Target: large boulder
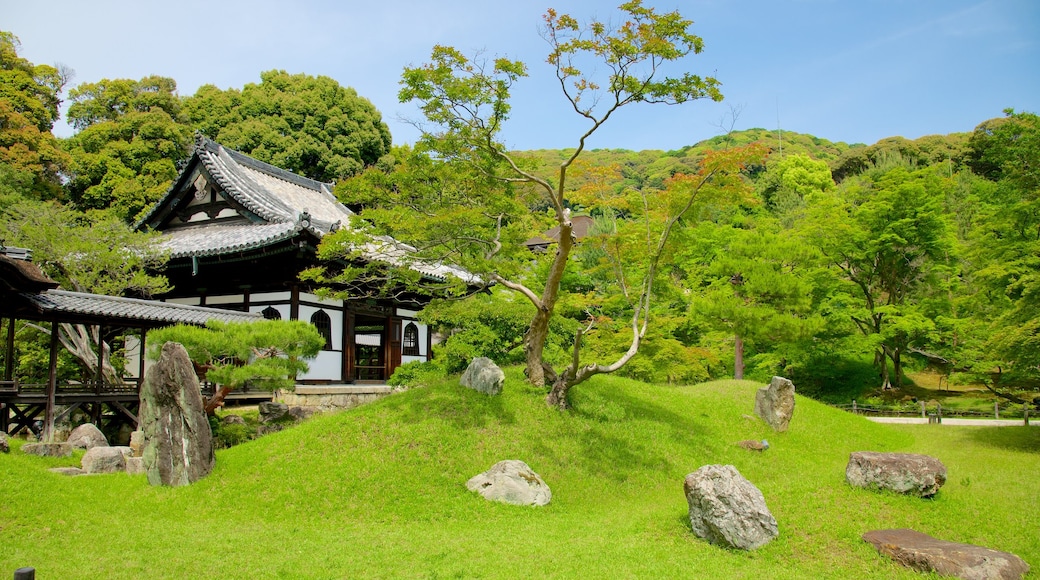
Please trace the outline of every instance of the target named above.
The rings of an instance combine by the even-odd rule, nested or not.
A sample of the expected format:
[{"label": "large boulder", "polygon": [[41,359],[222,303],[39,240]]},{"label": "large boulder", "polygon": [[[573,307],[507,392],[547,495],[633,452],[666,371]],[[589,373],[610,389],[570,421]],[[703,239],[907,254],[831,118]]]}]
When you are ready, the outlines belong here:
[{"label": "large boulder", "polygon": [[768,386],[760,388],[756,394],[754,409],[755,414],[766,422],[776,431],[783,432],[787,430],[793,414],[795,405],[795,387],[791,381],[782,377],[774,376]]},{"label": "large boulder", "polygon": [[23,444],[21,448],[23,452],[27,454],[45,457],[68,457],[72,455],[73,451],[72,446],[63,442],[61,443],[29,443]]},{"label": "large boulder", "polygon": [[486,357],[475,357],[462,376],[460,381],[463,386],[491,395],[501,394],[505,378],[504,372],[490,359]]},{"label": "large boulder", "polygon": [[131,448],[122,446],[111,447],[107,446],[100,446],[89,448],[80,461],[84,472],[88,474],[111,473],[126,472],[126,459],[132,456]]},{"label": "large boulder", "polygon": [[695,534],[711,543],[744,550],[754,550],[768,543],[778,535],[778,524],[768,509],[761,491],[741,475],[733,465],[707,465],[687,475],[684,481],[684,490],[688,502],[691,527]]},{"label": "large boulder", "polygon": [[148,481],[152,485],[182,486],[190,484],[209,474],[215,462],[212,435],[203,404],[198,379],[184,346],[174,342],[163,344],[160,359],[147,371],[141,392],[140,428],[144,434],[143,458]]},{"label": "large boulder", "polygon": [[8,436],[6,432],[0,431],[0,452],[5,453],[10,453],[10,448]]},{"label": "large boulder", "polygon": [[873,545],[882,554],[909,568],[926,573],[933,572],[941,576],[951,576],[967,580],[1016,580],[1025,576],[1031,567],[1016,555],[1009,553],[973,545],[940,540],[923,533],[908,529],[888,529],[867,532],[861,537]]},{"label": "large boulder", "polygon": [[477,492],[486,499],[517,505],[525,505],[542,506],[550,503],[552,494],[547,484],[525,462],[518,460],[505,460],[497,463],[488,470],[471,478],[466,485],[469,490]]},{"label": "large boulder", "polygon": [[74,448],[84,449],[88,450],[95,447],[108,447],[109,443],[101,431],[93,423],[85,423],[76,427],[69,435],[66,442]]},{"label": "large boulder", "polygon": [[946,467],[938,459],[925,455],[898,453],[852,452],[846,470],[846,480],[852,486],[871,489],[887,490],[902,494],[929,497],[934,496],[947,479]]}]

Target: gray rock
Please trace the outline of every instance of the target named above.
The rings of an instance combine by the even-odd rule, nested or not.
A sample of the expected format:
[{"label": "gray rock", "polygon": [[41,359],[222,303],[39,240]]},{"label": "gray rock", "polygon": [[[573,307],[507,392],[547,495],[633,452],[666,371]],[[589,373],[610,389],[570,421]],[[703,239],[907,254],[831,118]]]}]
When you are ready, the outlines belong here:
[{"label": "gray rock", "polygon": [[73,451],[72,446],[66,443],[26,443],[21,446],[22,452],[32,455],[47,457],[68,457],[72,455]]},{"label": "gray rock", "polygon": [[689,514],[692,530],[697,536],[715,544],[746,550],[756,549],[772,541],[778,534],[777,522],[768,509],[761,491],[742,476],[733,465],[707,465],[686,476],[684,483],[684,490],[689,506]]},{"label": "gray rock", "polygon": [[81,460],[81,466],[84,472],[91,474],[124,472],[126,469],[126,458],[132,455],[131,447],[109,447],[95,447],[88,449]]},{"label": "gray rock", "polygon": [[297,422],[301,422],[309,419],[313,415],[314,411],[300,406],[294,406],[289,408],[288,412],[288,416],[295,420]]},{"label": "gray rock", "polygon": [[460,381],[463,386],[491,395],[501,394],[505,378],[504,372],[490,359],[486,357],[475,357],[462,376]]},{"label": "gray rock", "polygon": [[88,450],[94,447],[106,447],[110,444],[100,430],[93,423],[85,423],[72,430],[66,442],[75,448],[84,449]]},{"label": "gray rock", "polygon": [[1016,555],[974,545],[944,541],[910,529],[889,529],[866,532],[861,538],[874,545],[880,553],[911,569],[921,572],[956,577],[965,580],[1016,580],[1025,576],[1030,570],[1029,565]]},{"label": "gray rock", "polygon": [[142,457],[144,442],[144,432],[140,430],[136,430],[131,433],[129,445],[133,453],[132,452],[133,457]]},{"label": "gray rock", "polygon": [[525,462],[518,460],[505,460],[497,463],[488,470],[471,478],[466,485],[467,489],[478,493],[486,499],[517,505],[543,506],[550,503],[552,495],[549,486]]},{"label": "gray rock", "polygon": [[258,407],[261,423],[271,423],[282,419],[287,416],[289,409],[287,404],[278,402],[267,401],[259,403]]},{"label": "gray rock", "polygon": [[0,431],[0,452],[5,453],[9,453],[10,451],[9,439],[6,432]]},{"label": "gray rock", "polygon": [[782,432],[786,431],[793,415],[795,404],[795,387],[791,381],[782,377],[774,376],[769,385],[758,390],[756,394],[754,409],[754,414],[767,422],[775,431]]},{"label": "gray rock", "polygon": [[132,475],[142,474],[146,473],[143,457],[135,456],[135,457],[126,457],[126,473]]},{"label": "gray rock", "polygon": [[73,467],[57,467],[48,469],[48,471],[59,474],[69,476],[73,476],[84,475],[87,473],[85,471],[79,468]]},{"label": "gray rock", "polygon": [[925,455],[898,453],[852,452],[846,470],[846,480],[852,486],[871,489],[887,490],[903,494],[924,497],[930,497],[936,494],[947,479],[947,469],[938,459]]},{"label": "gray rock", "polygon": [[222,423],[226,425],[235,424],[239,424],[243,425],[247,423],[244,418],[238,415],[230,414],[224,416],[221,420]]},{"label": "gray rock", "polygon": [[141,393],[140,429],[144,432],[143,460],[148,480],[151,485],[181,486],[190,484],[210,474],[215,461],[211,430],[205,413],[197,376],[185,349],[179,343],[169,342],[163,345],[160,359],[147,371]]}]

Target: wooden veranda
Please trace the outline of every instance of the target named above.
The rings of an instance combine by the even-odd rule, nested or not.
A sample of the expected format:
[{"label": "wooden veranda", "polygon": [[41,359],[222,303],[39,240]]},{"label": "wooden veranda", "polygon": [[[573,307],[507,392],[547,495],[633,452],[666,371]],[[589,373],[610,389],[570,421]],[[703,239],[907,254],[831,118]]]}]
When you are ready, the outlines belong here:
[{"label": "wooden veranda", "polygon": [[[227,322],[262,320],[260,315],[233,311],[59,290],[57,283],[47,277],[29,258],[27,250],[0,247],[0,318],[7,320],[4,373],[0,385],[0,429],[12,435],[26,428],[35,432],[36,421],[42,421],[42,430],[38,435],[44,440],[52,439],[54,425],[78,409],[86,412],[99,428],[123,422],[136,426],[141,382],[144,372],[146,334],[149,329],[180,323],[202,325],[213,319]],[[99,341],[97,375],[86,382],[58,382],[57,377],[57,359],[60,346],[58,331],[62,323],[96,328],[99,337],[136,337],[138,353],[137,376],[116,384],[102,379],[101,370],[106,354]],[[19,321],[50,325],[48,377],[44,383],[21,383],[14,376],[15,329]]]}]

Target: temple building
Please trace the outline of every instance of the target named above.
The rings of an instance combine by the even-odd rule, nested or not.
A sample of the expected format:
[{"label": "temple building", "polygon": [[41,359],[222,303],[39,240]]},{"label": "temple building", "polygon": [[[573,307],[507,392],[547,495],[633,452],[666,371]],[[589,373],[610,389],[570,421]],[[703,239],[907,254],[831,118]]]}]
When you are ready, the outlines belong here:
[{"label": "temple building", "polygon": [[[171,252],[165,273],[174,289],[163,300],[181,304],[221,308],[261,314],[266,318],[310,321],[326,338],[325,348],[311,364],[307,374],[298,378],[299,385],[382,383],[403,363],[430,359],[432,338],[429,328],[417,320],[417,313],[429,299],[404,291],[392,299],[351,297],[333,300],[320,298],[313,287],[299,280],[300,271],[318,264],[316,249],[323,236],[342,228],[349,228],[355,214],[332,195],[332,184],[312,180],[257,160],[198,135],[192,156],[165,196],[138,222],[138,229],[161,232],[161,245]],[[408,247],[383,238],[364,254],[367,259],[395,265]],[[453,275],[469,281],[471,276],[463,270],[438,264],[408,265],[426,279],[440,282]]]}]

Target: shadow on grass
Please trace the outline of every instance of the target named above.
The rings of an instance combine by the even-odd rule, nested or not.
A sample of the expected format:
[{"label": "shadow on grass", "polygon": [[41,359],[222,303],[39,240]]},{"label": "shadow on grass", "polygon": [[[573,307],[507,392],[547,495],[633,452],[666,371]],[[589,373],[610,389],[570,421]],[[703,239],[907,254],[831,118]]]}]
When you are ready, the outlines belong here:
[{"label": "shadow on grass", "polygon": [[977,443],[997,448],[1036,453],[1040,453],[1040,427],[1028,426],[1021,426],[1017,427],[988,427],[973,430],[970,436]]},{"label": "shadow on grass", "polygon": [[401,415],[403,419],[409,422],[419,422],[434,417],[448,422],[458,430],[478,429],[492,423],[511,425],[516,421],[513,410],[507,409],[502,397],[488,395],[462,387],[455,389],[444,387],[425,387],[413,389],[404,396],[391,396],[381,401],[385,409]]}]

